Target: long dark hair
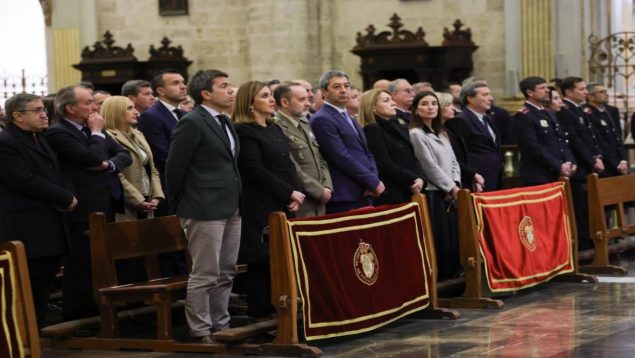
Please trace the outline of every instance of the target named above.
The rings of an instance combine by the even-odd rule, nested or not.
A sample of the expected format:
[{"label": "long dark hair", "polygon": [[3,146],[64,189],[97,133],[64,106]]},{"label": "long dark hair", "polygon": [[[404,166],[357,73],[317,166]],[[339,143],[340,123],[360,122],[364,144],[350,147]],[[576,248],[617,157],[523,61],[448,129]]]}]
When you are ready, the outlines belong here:
[{"label": "long dark hair", "polygon": [[427,128],[423,120],[417,113],[417,109],[418,105],[422,98],[429,96],[432,96],[436,100],[438,109],[436,117],[432,120],[431,127],[435,134],[438,134],[443,131],[443,125],[441,117],[441,109],[439,106],[439,101],[437,97],[434,92],[430,91],[423,91],[416,94],[414,98],[410,107],[411,118],[409,128]]}]

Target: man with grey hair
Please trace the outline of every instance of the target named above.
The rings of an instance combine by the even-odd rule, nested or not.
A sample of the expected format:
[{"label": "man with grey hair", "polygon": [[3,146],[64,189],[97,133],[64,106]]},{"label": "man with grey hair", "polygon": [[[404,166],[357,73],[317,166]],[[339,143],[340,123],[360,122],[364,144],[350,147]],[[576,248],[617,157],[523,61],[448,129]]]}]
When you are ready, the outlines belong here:
[{"label": "man with grey hair", "polygon": [[0,179],[0,243],[14,240],[21,241],[25,246],[34,304],[38,324],[41,328],[46,320],[47,306],[50,294],[54,289],[56,275],[62,263],[62,259],[69,249],[65,218],[65,212],[73,211],[78,202],[60,171],[56,156],[41,134],[49,126],[46,110],[41,97],[30,94],[17,94],[6,101],[8,126],[0,135],[0,166],[4,169]]},{"label": "man with grey hair", "polygon": [[[496,106],[492,100],[491,108],[488,110],[488,114],[494,124],[497,128],[500,136],[500,143],[504,145],[509,145],[516,144],[515,132],[514,130],[513,119],[511,115],[508,111],[501,107]],[[481,83],[488,86],[487,80],[474,76],[466,79],[461,83],[464,85],[474,83]]]},{"label": "man with grey hair", "polygon": [[[491,108],[493,98],[487,85],[481,82],[473,82],[463,86],[460,95],[462,103],[466,109],[445,124],[467,147],[467,158],[464,164],[474,168],[475,172],[479,173],[484,178],[483,191],[491,191],[500,189],[500,184],[502,165],[502,159],[500,153],[500,138],[497,128],[488,114]],[[471,187],[472,183],[462,183],[464,187]]]},{"label": "man with grey hair", "polygon": [[114,221],[115,210],[123,210],[123,191],[118,176],[118,171],[133,163],[129,152],[123,148],[104,131],[104,120],[96,111],[96,105],[92,96],[88,90],[80,86],[67,86],[58,92],[55,101],[55,107],[61,118],[47,130],[45,136],[52,149],[56,152],[62,173],[72,182],[79,202],[76,208],[69,216],[69,225],[72,250],[66,259],[63,283],[63,315],[65,320],[72,320],[93,315],[97,312],[93,296],[88,228],[88,215],[92,212],[104,212],[110,221]]},{"label": "man with grey hair", "polygon": [[240,246],[241,228],[241,185],[237,162],[240,146],[235,132],[226,113],[233,105],[234,91],[228,82],[226,73],[216,70],[198,71],[189,82],[188,93],[195,101],[196,107],[179,121],[174,128],[166,165],[167,190],[170,202],[182,224],[188,240],[188,250],[192,259],[192,268],[188,279],[185,313],[190,335],[200,343],[213,343],[212,333],[229,328],[230,319],[228,305]]},{"label": "man with grey hair", "polygon": [[333,184],[333,195],[326,207],[327,213],[336,213],[371,205],[370,196],[376,197],[382,194],[385,189],[384,184],[380,181],[374,157],[368,148],[365,135],[359,124],[350,117],[346,110],[346,105],[350,95],[349,91],[350,85],[348,75],[340,71],[333,70],[325,73],[321,76],[319,85],[325,100],[322,108],[313,115],[311,121],[311,126],[320,147],[320,151],[328,163]]},{"label": "man with grey hair", "polygon": [[410,83],[404,79],[395,79],[388,85],[388,90],[396,106],[396,114],[401,124],[407,125],[410,121],[411,116],[410,113],[410,107],[414,98],[415,93]]},{"label": "man with grey hair", "polygon": [[153,105],[155,101],[155,98],[151,87],[151,83],[147,81],[143,80],[128,80],[122,87],[122,96],[126,96],[132,101],[135,108],[139,113],[142,113]]}]

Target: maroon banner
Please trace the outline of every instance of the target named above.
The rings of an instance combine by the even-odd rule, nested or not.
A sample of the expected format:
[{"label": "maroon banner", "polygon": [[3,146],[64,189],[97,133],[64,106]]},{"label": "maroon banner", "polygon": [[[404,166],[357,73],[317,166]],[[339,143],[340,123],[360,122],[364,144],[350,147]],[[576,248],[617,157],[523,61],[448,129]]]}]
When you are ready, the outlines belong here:
[{"label": "maroon banner", "polygon": [[572,240],[569,230],[569,220],[564,183],[558,182],[538,186],[485,193],[472,194],[477,221],[478,235],[481,252],[485,262],[487,282],[491,291],[496,292],[511,291],[532,286],[547,281],[555,276],[573,271]]},{"label": "maroon banner", "polygon": [[0,326],[0,357],[24,357],[24,351],[22,345],[21,337],[17,326],[16,313],[15,279],[13,261],[10,253],[5,251],[0,251],[0,317],[1,321]]},{"label": "maroon banner", "polygon": [[307,340],[312,340],[360,333],[378,328],[411,313],[421,310],[429,305],[429,286],[431,282],[429,252],[425,246],[422,219],[416,202],[397,206],[385,206],[307,219],[298,219],[287,221],[299,291],[303,303],[304,331]]}]

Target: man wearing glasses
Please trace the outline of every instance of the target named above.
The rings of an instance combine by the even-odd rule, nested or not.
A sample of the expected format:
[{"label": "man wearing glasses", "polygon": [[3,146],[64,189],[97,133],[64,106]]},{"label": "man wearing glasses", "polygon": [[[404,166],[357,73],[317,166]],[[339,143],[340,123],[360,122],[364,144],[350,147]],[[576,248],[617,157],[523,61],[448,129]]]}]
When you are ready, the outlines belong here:
[{"label": "man wearing glasses", "polygon": [[410,121],[410,107],[415,95],[415,93],[410,83],[404,79],[396,79],[389,83],[388,90],[391,96],[396,105],[396,115],[399,119],[399,122],[405,125],[408,125]]},{"label": "man wearing glasses", "polygon": [[45,320],[49,295],[54,287],[55,277],[60,267],[63,256],[69,249],[67,231],[65,224],[65,212],[73,211],[78,201],[63,179],[54,153],[40,133],[48,127],[48,118],[41,97],[30,94],[17,94],[6,101],[6,118],[8,123],[5,130],[0,134],[0,165],[3,169],[3,173],[0,177],[0,241],[18,240],[23,242],[26,248],[31,285],[38,324],[42,326]]}]

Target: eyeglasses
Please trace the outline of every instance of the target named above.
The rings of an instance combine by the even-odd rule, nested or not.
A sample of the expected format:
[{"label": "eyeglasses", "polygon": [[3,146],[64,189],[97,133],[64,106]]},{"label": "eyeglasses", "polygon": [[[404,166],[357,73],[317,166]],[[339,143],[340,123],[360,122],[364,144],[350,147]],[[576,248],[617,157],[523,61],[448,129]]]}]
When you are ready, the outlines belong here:
[{"label": "eyeglasses", "polygon": [[28,109],[16,111],[17,112],[21,113],[26,112],[31,112],[35,114],[39,114],[41,113],[48,114],[46,107],[39,107],[32,109]]}]

